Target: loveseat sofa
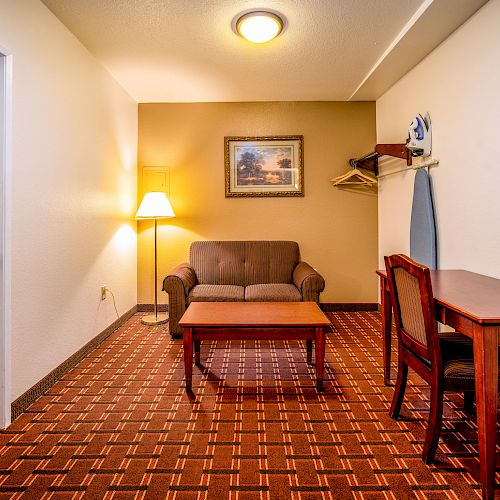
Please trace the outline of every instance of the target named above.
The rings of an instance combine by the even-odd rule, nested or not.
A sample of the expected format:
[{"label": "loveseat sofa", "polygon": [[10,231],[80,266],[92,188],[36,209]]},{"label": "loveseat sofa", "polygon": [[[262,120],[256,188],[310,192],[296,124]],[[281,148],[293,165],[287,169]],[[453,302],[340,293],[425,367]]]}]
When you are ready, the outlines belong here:
[{"label": "loveseat sofa", "polygon": [[319,302],[319,295],[324,289],[325,283],[323,277],[307,263],[301,261],[298,243],[291,241],[198,241],[191,244],[189,254],[189,262],[178,266],[163,280],[163,289],[169,295],[169,325],[171,336],[176,337],[182,336],[182,330],[177,324],[189,304],[196,301],[310,301]]}]

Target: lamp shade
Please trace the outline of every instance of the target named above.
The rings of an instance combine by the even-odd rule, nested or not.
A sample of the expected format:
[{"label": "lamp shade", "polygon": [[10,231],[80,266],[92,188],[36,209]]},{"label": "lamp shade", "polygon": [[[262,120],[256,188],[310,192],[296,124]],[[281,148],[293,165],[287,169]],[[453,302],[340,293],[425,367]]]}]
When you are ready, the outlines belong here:
[{"label": "lamp shade", "polygon": [[163,192],[146,192],[135,216],[136,219],[154,219],[175,217],[175,214],[169,201],[165,193]]}]

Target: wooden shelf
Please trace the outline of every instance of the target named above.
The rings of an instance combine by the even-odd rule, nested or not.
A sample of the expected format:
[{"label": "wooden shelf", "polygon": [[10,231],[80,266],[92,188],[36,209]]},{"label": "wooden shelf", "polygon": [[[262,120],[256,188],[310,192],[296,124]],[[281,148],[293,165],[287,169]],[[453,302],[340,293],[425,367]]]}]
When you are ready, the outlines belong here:
[{"label": "wooden shelf", "polygon": [[375,147],[375,151],[356,159],[350,159],[349,162],[353,168],[361,168],[372,171],[376,175],[378,175],[378,159],[382,156],[391,156],[406,160],[408,166],[412,166],[412,157],[410,152],[406,147],[406,143],[402,144],[377,144]]}]

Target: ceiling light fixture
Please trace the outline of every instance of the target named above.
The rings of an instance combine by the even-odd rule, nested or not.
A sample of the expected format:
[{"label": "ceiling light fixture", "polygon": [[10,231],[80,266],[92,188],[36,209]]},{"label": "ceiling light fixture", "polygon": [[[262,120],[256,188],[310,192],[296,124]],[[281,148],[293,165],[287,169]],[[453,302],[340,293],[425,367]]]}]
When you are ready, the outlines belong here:
[{"label": "ceiling light fixture", "polygon": [[264,43],[273,39],[282,32],[284,25],[283,18],[273,12],[265,11],[252,11],[246,13],[239,17],[236,23],[236,31],[244,38],[253,43]]}]

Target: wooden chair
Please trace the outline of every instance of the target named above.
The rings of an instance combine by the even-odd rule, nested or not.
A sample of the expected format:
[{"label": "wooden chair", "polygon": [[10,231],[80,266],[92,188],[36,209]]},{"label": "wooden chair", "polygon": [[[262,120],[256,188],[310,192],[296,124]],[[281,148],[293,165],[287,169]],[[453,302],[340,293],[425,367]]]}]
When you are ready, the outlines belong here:
[{"label": "wooden chair", "polygon": [[430,410],[422,457],[425,463],[429,463],[434,459],[441,431],[444,391],[464,391],[464,406],[470,410],[474,401],[474,371],[472,341],[463,334],[455,333],[438,334],[437,323],[435,318],[434,301],[429,269],[422,265],[403,255],[385,256],[385,261],[398,338],[398,370],[396,386],[390,410],[390,417],[398,418],[403,401],[409,366],[431,386]]}]

